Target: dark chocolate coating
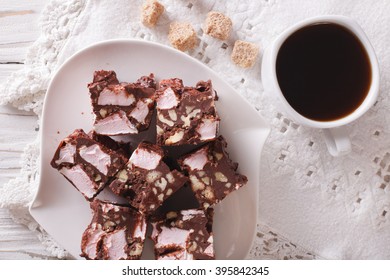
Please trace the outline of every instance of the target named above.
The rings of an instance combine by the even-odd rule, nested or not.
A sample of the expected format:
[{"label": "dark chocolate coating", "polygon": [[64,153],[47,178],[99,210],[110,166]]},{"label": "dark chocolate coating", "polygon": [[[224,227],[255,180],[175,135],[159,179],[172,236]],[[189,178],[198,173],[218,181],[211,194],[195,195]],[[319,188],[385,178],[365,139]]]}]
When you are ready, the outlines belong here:
[{"label": "dark chocolate coating", "polygon": [[[186,251],[186,254],[191,254],[194,260],[203,260],[214,259],[214,249],[210,255],[210,253],[206,254],[205,252],[208,247],[213,245],[213,235],[212,230],[213,216],[214,212],[212,208],[210,208],[205,211],[200,209],[191,209],[174,212],[175,211],[169,212],[163,217],[155,217],[152,221],[153,227],[154,227],[151,239],[155,242],[155,253],[156,259],[167,257],[170,257],[174,259],[181,259],[182,255],[181,252]],[[158,236],[160,235],[164,228],[169,229],[175,228],[188,231],[189,233],[185,248],[177,246],[177,244],[174,244],[159,246],[158,241]],[[191,216],[187,214],[191,212]]]},{"label": "dark chocolate coating", "polygon": [[[227,195],[243,186],[247,183],[247,177],[237,172],[238,164],[230,159],[226,150],[227,144],[223,136],[219,136],[218,139],[183,157],[179,161],[182,168],[189,176],[191,183],[191,187],[193,190],[197,199],[202,207],[207,208],[223,200]],[[207,162],[201,170],[192,170],[189,166],[184,163],[185,159],[198,152],[204,152],[207,156]]]},{"label": "dark chocolate coating", "polygon": [[138,209],[142,212],[148,215],[152,213],[169,197],[187,182],[188,179],[182,174],[176,170],[171,171],[167,165],[162,160],[165,154],[161,147],[147,142],[141,142],[135,152],[139,149],[153,152],[161,156],[161,160],[155,169],[149,170],[135,166],[129,162],[125,168],[118,172],[115,178],[110,185],[110,189],[117,195],[127,198],[132,206]]},{"label": "dark chocolate coating", "polygon": [[[95,122],[119,112],[124,112],[131,123],[140,131],[146,130],[149,126],[152,117],[154,106],[154,97],[156,86],[156,82],[153,74],[139,78],[135,83],[125,83],[127,82],[119,83],[119,82],[114,71],[108,71],[103,70],[99,71],[95,71],[94,75],[93,82],[88,84],[88,87],[90,94],[93,111],[95,115]],[[105,88],[116,94],[123,91],[128,96],[133,95],[136,101],[127,106],[113,105],[102,105],[98,104],[100,94]],[[136,108],[138,100],[149,101],[148,106],[149,112],[145,118],[144,122],[140,122],[129,114]]]},{"label": "dark chocolate coating", "polygon": [[[208,119],[218,121],[220,120],[216,110],[214,102],[218,99],[216,92],[213,90],[211,81],[199,81],[195,87],[184,87],[181,79],[173,78],[175,79],[163,80],[160,83],[160,88],[156,91],[157,101],[167,88],[171,88],[174,92],[178,100],[178,104],[175,108],[167,109],[162,109],[157,106],[157,127],[162,130],[162,133],[157,133],[156,143],[163,146],[168,145],[198,144],[212,140],[214,139],[204,140],[200,139],[200,136],[196,129],[201,123],[203,119]],[[178,141],[174,143],[170,143],[168,139],[180,131],[184,132],[183,137]],[[176,117],[172,118],[172,110],[174,111]],[[169,121],[167,123],[164,119]]]},{"label": "dark chocolate coating", "polygon": [[[57,149],[50,164],[54,168],[58,170],[65,168],[71,169],[73,167],[77,165],[85,172],[94,184],[95,192],[92,197],[88,197],[83,193],[82,193],[87,200],[92,200],[106,185],[110,180],[126,162],[128,160],[123,155],[112,150],[94,140],[81,129],[77,129],[71,134],[63,140],[62,140]],[[86,161],[81,157],[79,152],[81,147],[88,147],[93,145],[98,145],[103,152],[110,156],[110,164],[107,168],[107,174],[103,174],[97,167]],[[56,162],[59,158],[61,149],[68,144],[75,146],[76,151],[73,158],[74,162],[72,163],[68,162],[64,162],[57,164]],[[67,178],[78,191],[80,187],[73,182]]]},{"label": "dark chocolate coating", "polygon": [[[126,252],[127,258],[120,258],[129,260],[134,259],[140,259],[145,238],[146,228],[146,221],[144,215],[131,207],[127,206],[114,204],[98,200],[94,200],[90,205],[93,215],[92,220],[90,224],[83,234],[81,243],[82,257],[89,259],[101,260],[106,259],[111,259],[109,253],[108,254],[110,244],[107,244],[107,237],[112,234],[120,230],[124,230],[126,238],[126,243],[125,248],[120,248]],[[95,257],[88,255],[86,247],[88,246],[96,233],[100,233],[100,238],[97,243],[96,248],[96,255]],[[141,227],[144,231],[143,236],[139,237],[139,231]]]}]

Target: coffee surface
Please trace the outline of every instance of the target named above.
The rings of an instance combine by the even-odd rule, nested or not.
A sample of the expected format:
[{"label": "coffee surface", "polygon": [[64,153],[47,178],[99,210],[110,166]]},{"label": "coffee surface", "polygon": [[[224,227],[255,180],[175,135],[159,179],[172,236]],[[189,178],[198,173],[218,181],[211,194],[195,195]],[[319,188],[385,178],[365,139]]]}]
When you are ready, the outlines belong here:
[{"label": "coffee surface", "polygon": [[282,45],[277,56],[276,71],[278,82],[281,90],[288,103],[300,114],[310,119],[318,121],[330,121],[340,119],[355,111],[364,100],[369,90],[371,83],[371,67],[367,52],[358,38],[350,31],[341,25],[330,23],[320,23],[307,26],[297,31],[288,37]]}]

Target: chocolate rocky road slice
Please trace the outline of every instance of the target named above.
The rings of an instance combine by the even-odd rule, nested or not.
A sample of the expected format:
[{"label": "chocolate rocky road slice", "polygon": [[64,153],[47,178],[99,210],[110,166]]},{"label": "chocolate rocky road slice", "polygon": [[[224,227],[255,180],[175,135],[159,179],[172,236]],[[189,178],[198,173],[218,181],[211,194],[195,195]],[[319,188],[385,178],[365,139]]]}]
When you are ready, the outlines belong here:
[{"label": "chocolate rocky road slice", "polygon": [[140,259],[143,249],[147,226],[145,217],[143,214],[129,206],[119,205],[105,202],[95,199],[90,205],[93,214],[92,221],[82,235],[81,248],[82,253],[81,256],[87,259],[94,260],[127,260]]},{"label": "chocolate rocky road slice", "polygon": [[92,139],[98,142],[109,149],[110,149],[122,155],[128,160],[130,157],[132,153],[132,145],[129,143],[125,143],[117,141],[109,136],[96,134],[96,132],[92,130],[88,134]]},{"label": "chocolate rocky road slice", "polygon": [[232,161],[226,151],[227,143],[223,137],[219,136],[216,140],[179,159],[179,162],[183,170],[187,172],[189,176],[191,187],[195,195],[201,206],[205,209],[220,202],[222,200],[229,194],[245,185],[247,182],[247,177],[237,172],[238,164]]},{"label": "chocolate rocky road slice", "polygon": [[108,148],[94,140],[81,129],[77,129],[60,143],[55,153],[51,162],[51,166],[59,171],[76,189],[80,191],[87,200],[92,200],[106,185],[113,176],[126,164],[127,160],[123,155]]},{"label": "chocolate rocky road slice", "polygon": [[173,145],[194,144],[198,144],[213,140],[217,135],[220,120],[215,107],[215,102],[218,98],[216,92],[213,90],[211,81],[206,82],[202,81],[198,82],[195,87],[184,87],[181,79],[173,78],[175,79],[162,80],[156,93],[157,123],[157,144],[169,146]]},{"label": "chocolate rocky road slice", "polygon": [[94,129],[96,133],[104,135],[113,135],[136,134],[140,131],[146,130],[149,126],[154,106],[156,84],[153,73],[148,76],[143,76],[134,83],[119,83],[115,71],[109,71],[102,70],[95,71],[92,83],[88,84],[93,110],[95,116]]},{"label": "chocolate rocky road slice", "polygon": [[202,260],[215,259],[213,244],[212,222],[213,216],[213,209],[209,208],[206,212],[199,209],[192,209],[168,212],[165,217],[152,219],[151,223],[153,228],[151,238],[154,242],[155,257],[159,260]]},{"label": "chocolate rocky road slice", "polygon": [[165,154],[162,148],[156,145],[146,142],[141,142],[131,156],[129,161],[125,167],[116,174],[115,178],[111,183],[109,187],[114,193],[127,199],[131,205],[147,215],[151,214],[169,197],[185,184],[188,179],[177,170],[171,170],[163,160]]}]

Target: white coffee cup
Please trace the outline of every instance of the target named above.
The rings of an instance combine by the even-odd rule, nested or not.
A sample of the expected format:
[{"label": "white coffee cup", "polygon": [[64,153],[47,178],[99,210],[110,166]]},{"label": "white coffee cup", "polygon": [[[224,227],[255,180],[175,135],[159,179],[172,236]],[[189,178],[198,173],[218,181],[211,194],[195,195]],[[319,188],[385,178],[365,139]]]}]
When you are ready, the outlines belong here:
[{"label": "white coffee cup", "polygon": [[[294,122],[311,127],[323,129],[324,137],[328,150],[331,155],[336,156],[347,154],[351,149],[351,144],[345,125],[355,120],[364,114],[375,102],[377,98],[379,90],[379,68],[376,56],[372,46],[364,32],[358,24],[353,20],[344,16],[339,16],[331,15],[329,16],[320,16],[307,19],[296,24],[286,30],[276,38],[270,46],[265,51],[263,56],[261,73],[263,85],[265,90],[277,95],[281,101],[286,113]],[[318,23],[332,23],[340,25],[351,31],[361,42],[367,53],[371,67],[371,84],[368,92],[363,102],[352,112],[346,116],[333,121],[319,121],[307,118],[296,111],[288,102],[282,92],[279,85],[276,72],[276,62],[279,50],[287,38],[295,32],[304,27]]]}]

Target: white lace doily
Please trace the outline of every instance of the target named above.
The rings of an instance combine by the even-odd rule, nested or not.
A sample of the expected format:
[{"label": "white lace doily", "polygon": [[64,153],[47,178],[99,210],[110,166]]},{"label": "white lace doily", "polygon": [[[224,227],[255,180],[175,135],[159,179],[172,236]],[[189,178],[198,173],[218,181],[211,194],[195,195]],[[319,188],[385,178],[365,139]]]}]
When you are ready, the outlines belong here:
[{"label": "white lace doily", "polygon": [[[155,29],[148,29],[140,24],[139,13],[141,2],[124,0],[113,1],[55,0],[50,3],[43,12],[41,19],[42,34],[29,51],[23,70],[13,74],[0,92],[2,103],[10,103],[22,110],[32,110],[40,116],[46,88],[54,71],[74,52],[94,42],[114,38],[137,38],[168,44],[167,35],[169,23],[174,20],[191,22],[199,36],[199,46],[188,54],[203,62],[217,72],[260,111],[272,128],[264,149],[262,159],[258,230],[250,258],[259,259],[368,258],[390,258],[390,135],[389,99],[387,94],[390,88],[389,81],[385,74],[390,70],[390,58],[387,49],[390,44],[390,6],[387,1],[349,0],[344,1],[328,0],[319,1],[299,0],[215,1],[161,0],[166,10]],[[378,54],[382,75],[380,98],[374,107],[361,118],[348,126],[354,150],[346,157],[332,158],[328,153],[322,139],[321,131],[300,126],[290,121],[280,109],[278,101],[271,93],[263,91],[260,76],[261,57],[252,69],[240,69],[229,60],[235,39],[254,42],[260,46],[261,52],[279,34],[290,25],[308,17],[324,14],[342,14],[356,19],[366,32]],[[53,255],[61,258],[66,257],[66,252],[56,245],[28,214],[27,207],[37,188],[39,144],[39,138],[26,148],[21,176],[0,188],[0,204],[9,208],[15,219],[38,233]],[[202,26],[207,13],[212,10],[222,11],[233,20],[233,33],[228,41],[220,41],[203,34]]]}]

